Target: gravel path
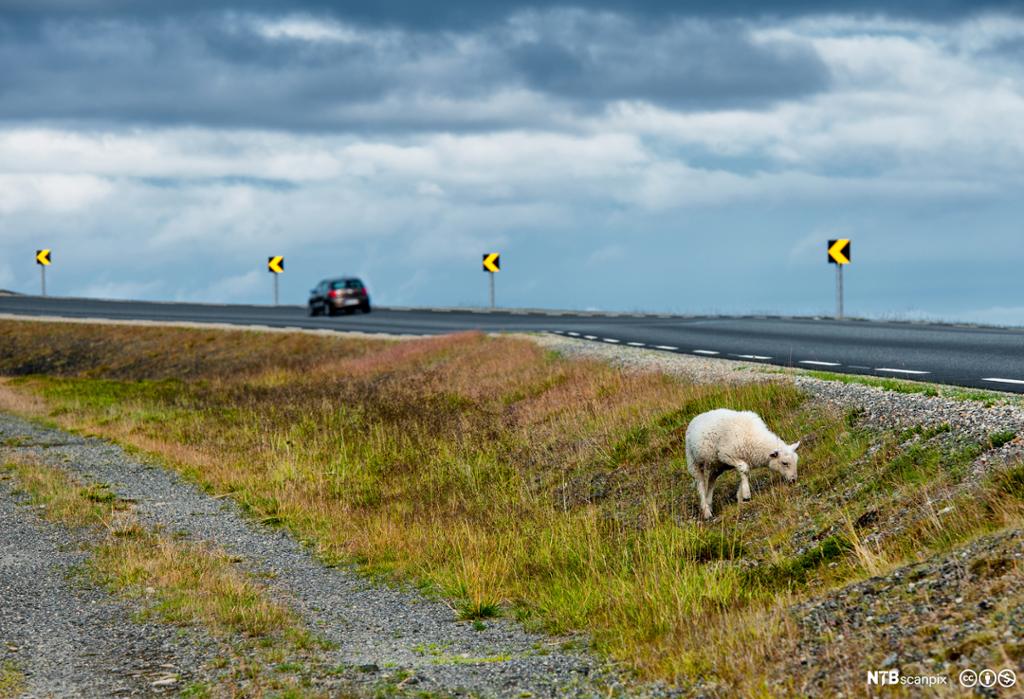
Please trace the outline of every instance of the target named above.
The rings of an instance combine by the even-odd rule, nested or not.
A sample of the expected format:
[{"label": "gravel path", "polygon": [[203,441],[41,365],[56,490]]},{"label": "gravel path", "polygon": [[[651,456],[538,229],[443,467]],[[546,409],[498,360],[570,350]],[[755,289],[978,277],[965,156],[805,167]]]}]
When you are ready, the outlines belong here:
[{"label": "gravel path", "polygon": [[11,480],[0,480],[0,666],[10,662],[27,676],[28,697],[156,696],[171,690],[159,685],[171,673],[188,683],[213,653],[213,645],[199,633],[184,639],[172,626],[133,622],[131,605],[74,576],[75,567],[84,561],[83,540],[66,528],[44,521],[11,492]]},{"label": "gravel path", "polygon": [[[79,438],[0,413],[0,444],[17,445],[5,449],[31,454],[49,464],[65,468],[85,482],[107,483],[119,497],[133,500],[140,521],[189,538],[213,542],[241,558],[245,567],[264,576],[272,594],[292,605],[315,631],[338,645],[331,662],[360,668],[369,677],[403,668],[411,672],[416,689],[494,697],[606,696],[623,690],[622,684],[594,658],[584,653],[561,651],[559,640],[531,634],[509,620],[487,620],[485,629],[476,631],[471,623],[457,621],[454,612],[442,602],[429,600],[416,593],[373,584],[350,569],[325,567],[284,531],[261,526],[244,517],[232,500],[210,497],[161,467],[145,464],[108,442]],[[63,618],[63,604],[55,600],[40,606]],[[3,632],[16,643],[27,643],[18,629]],[[38,584],[49,585],[55,576],[39,576]],[[62,663],[53,663],[53,672],[63,677]],[[53,550],[38,560],[50,560]],[[34,597],[29,593],[19,609]],[[21,537],[7,538],[3,540],[17,542]]]}]

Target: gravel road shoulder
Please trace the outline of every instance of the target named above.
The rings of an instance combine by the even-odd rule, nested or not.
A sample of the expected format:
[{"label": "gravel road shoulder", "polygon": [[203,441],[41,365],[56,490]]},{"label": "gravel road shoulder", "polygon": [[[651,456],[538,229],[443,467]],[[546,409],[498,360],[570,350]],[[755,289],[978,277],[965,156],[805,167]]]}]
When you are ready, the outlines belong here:
[{"label": "gravel road shoulder", "polygon": [[213,653],[213,644],[199,633],[181,634],[171,626],[133,621],[133,606],[80,579],[77,571],[86,556],[81,535],[39,518],[30,506],[14,494],[11,481],[0,479],[0,664],[17,668],[25,677],[29,697],[156,696],[171,690],[161,687],[161,680],[172,674],[185,683],[195,680]]},{"label": "gravel road shoulder", "polygon": [[[242,565],[265,580],[271,594],[296,610],[314,632],[337,645],[328,662],[361,671],[367,684],[402,671],[406,676],[405,687],[442,693],[502,697],[604,696],[624,691],[624,685],[601,661],[583,652],[562,650],[563,640],[529,633],[508,619],[488,620],[483,628],[459,621],[451,608],[439,601],[426,599],[416,592],[375,584],[348,568],[327,568],[285,532],[248,521],[232,500],[210,497],[164,468],[141,461],[106,441],[77,437],[0,413],[0,444],[15,445],[0,449],[34,457],[47,464],[66,469],[83,482],[106,483],[117,496],[131,501],[141,522],[190,539],[211,542],[239,558]],[[653,687],[644,693],[659,694]]]}]

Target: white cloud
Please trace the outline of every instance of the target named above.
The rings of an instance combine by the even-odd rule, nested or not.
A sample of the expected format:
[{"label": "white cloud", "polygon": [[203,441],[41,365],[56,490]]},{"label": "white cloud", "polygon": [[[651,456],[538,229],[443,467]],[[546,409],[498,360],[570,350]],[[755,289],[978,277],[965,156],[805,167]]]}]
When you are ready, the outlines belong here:
[{"label": "white cloud", "polygon": [[294,39],[313,42],[325,41],[345,43],[358,43],[365,34],[359,32],[338,22],[308,17],[294,16],[280,19],[267,19],[255,20],[253,23],[258,34],[269,39]]},{"label": "white cloud", "polygon": [[81,288],[77,295],[90,298],[109,299],[130,299],[149,298],[157,295],[164,290],[162,281],[139,282],[127,281],[104,281],[89,284]]},{"label": "white cloud", "polygon": [[13,175],[0,172],[0,214],[10,214],[25,210],[68,214],[99,202],[109,195],[115,189],[102,178],[90,175],[69,175],[53,173],[25,175]]}]

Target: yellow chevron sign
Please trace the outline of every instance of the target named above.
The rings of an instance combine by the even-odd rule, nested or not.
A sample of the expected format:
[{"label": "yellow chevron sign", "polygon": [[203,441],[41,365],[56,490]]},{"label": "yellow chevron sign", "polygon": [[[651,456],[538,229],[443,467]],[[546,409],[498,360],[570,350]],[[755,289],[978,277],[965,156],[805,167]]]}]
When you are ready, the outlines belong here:
[{"label": "yellow chevron sign", "polygon": [[37,264],[45,266],[51,265],[51,249],[42,249],[36,251],[36,255],[35,257]]},{"label": "yellow chevron sign", "polygon": [[267,265],[269,271],[276,274],[284,272],[284,260],[283,256],[270,256]]},{"label": "yellow chevron sign", "polygon": [[492,273],[500,272],[500,253],[488,253],[483,255],[482,267],[484,271]]},{"label": "yellow chevron sign", "polygon": [[828,240],[828,262],[834,264],[845,265],[851,263],[851,241],[847,239]]}]

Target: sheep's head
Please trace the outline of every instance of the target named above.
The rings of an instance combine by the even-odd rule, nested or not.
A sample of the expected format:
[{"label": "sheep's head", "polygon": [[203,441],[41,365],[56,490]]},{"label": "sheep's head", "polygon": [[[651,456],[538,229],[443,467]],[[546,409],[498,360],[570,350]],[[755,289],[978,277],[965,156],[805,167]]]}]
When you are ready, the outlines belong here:
[{"label": "sheep's head", "polygon": [[788,444],[780,443],[779,447],[769,454],[768,467],[781,475],[789,482],[795,482],[797,479],[797,469],[798,457],[797,452],[800,442],[798,441],[792,444]]}]

